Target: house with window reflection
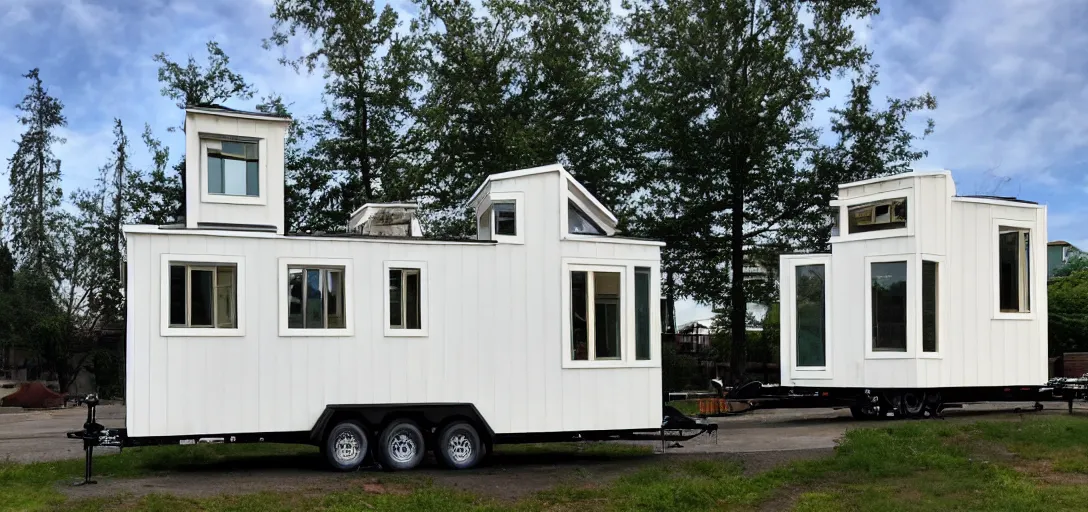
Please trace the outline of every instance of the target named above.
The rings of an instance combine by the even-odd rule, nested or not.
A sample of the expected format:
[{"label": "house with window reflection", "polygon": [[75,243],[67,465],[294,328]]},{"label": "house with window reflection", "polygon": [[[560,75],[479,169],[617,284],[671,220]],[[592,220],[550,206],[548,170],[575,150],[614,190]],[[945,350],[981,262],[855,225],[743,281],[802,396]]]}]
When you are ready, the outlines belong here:
[{"label": "house with window reflection", "polygon": [[1010,197],[957,195],[950,172],[915,172],[840,185],[838,199],[831,203],[838,228],[832,233],[830,254],[783,255],[780,261],[781,334],[780,345],[782,383],[796,386],[921,388],[1023,384],[1037,385],[1047,380],[1046,259],[1046,206]]},{"label": "house with window reflection", "polygon": [[1087,257],[1084,252],[1072,244],[1062,240],[1052,241],[1047,243],[1047,265],[1048,277],[1053,277],[1055,271],[1069,262],[1071,258],[1083,257]]},{"label": "house with window reflection", "polygon": [[425,236],[413,204],[368,204],[352,213],[342,233],[289,233],[284,230],[284,141],[290,118],[211,106],[186,108],[185,221],[179,226],[126,226],[128,291],[126,400],[134,412],[126,417],[128,436],[163,436],[213,432],[308,432],[328,404],[472,403],[496,433],[611,430],[661,427],[661,399],[660,242],[625,237],[617,230],[618,218],[559,164],[490,175],[466,201],[476,220],[475,238],[450,240]]}]

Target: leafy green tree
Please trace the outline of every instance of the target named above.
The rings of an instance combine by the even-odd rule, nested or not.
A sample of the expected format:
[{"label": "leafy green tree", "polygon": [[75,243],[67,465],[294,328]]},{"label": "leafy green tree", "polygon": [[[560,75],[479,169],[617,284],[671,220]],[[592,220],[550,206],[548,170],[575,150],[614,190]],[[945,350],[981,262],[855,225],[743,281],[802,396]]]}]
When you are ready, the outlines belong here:
[{"label": "leafy green tree", "polygon": [[15,153],[8,161],[9,192],[4,210],[4,225],[10,237],[12,252],[20,268],[52,278],[56,277],[61,254],[54,238],[65,220],[60,204],[63,196],[61,189],[61,162],[53,155],[53,145],[66,142],[54,132],[67,124],[62,112],[63,106],[59,99],[49,95],[35,67],[23,76],[31,81],[28,93],[16,107],[20,113],[16,117],[25,130],[18,140]]},{"label": "leafy green tree", "polygon": [[314,148],[325,161],[326,168],[334,171],[327,184],[313,183],[323,188],[314,201],[328,206],[322,215],[309,220],[310,227],[323,230],[344,229],[351,211],[369,201],[409,199],[411,191],[407,183],[407,159],[410,153],[409,142],[405,135],[413,120],[411,94],[420,88],[414,69],[418,66],[413,39],[397,36],[398,16],[390,5],[379,10],[372,0],[277,0],[272,15],[274,21],[273,34],[265,43],[266,48],[285,48],[295,38],[306,38],[311,49],[299,56],[283,56],[280,62],[311,73],[320,68],[325,78],[326,107],[320,119],[326,128],[315,133],[322,136]]},{"label": "leafy green tree", "polygon": [[170,152],[169,147],[165,146],[154,136],[150,126],[145,124],[141,139],[151,155],[152,165],[149,170],[138,170],[128,174],[127,184],[124,188],[125,202],[129,204],[132,217],[128,221],[140,224],[163,225],[174,222],[181,200],[181,178],[184,172],[183,158],[179,164],[182,168],[181,172],[168,173]]},{"label": "leafy green tree", "polygon": [[1053,277],[1066,277],[1081,271],[1088,271],[1088,256],[1083,255],[1079,255],[1070,258],[1064,265],[1054,270]]},{"label": "leafy green tree", "polygon": [[[795,240],[812,228],[817,215],[826,223],[826,191],[842,180],[844,167],[875,175],[896,166],[866,167],[869,162],[888,159],[875,152],[904,139],[912,141],[898,114],[911,111],[912,106],[932,107],[931,97],[894,103],[891,114],[872,110],[865,87],[875,80],[868,51],[856,41],[850,22],[877,14],[875,0],[832,0],[814,3],[797,0],[727,0],[722,2],[647,0],[628,5],[633,11],[624,29],[634,46],[635,69],[627,95],[628,139],[636,158],[632,160],[637,191],[633,207],[639,231],[668,241],[666,270],[676,273],[681,291],[699,301],[730,310],[731,368],[743,368],[747,360],[744,325],[747,296],[743,276],[746,254],[766,244]],[[848,74],[859,77],[847,107],[837,114],[843,129],[841,147],[826,149],[820,143],[821,129],[812,122],[815,105],[828,97],[827,80]],[[845,154],[852,158],[848,164],[837,159]]]},{"label": "leafy green tree", "polygon": [[1081,258],[1078,260],[1072,260],[1063,267],[1069,271],[1061,276],[1050,280],[1047,285],[1049,354],[1056,357],[1066,352],[1079,352],[1088,351],[1088,262],[1088,258]]},{"label": "leafy green tree", "polygon": [[[332,206],[321,200],[328,198],[325,194],[330,180],[330,174],[325,165],[325,160],[313,150],[314,144],[314,133],[323,126],[318,122],[294,119],[288,129],[285,144],[285,185],[284,226],[287,233],[322,227],[331,226],[327,211]],[[270,95],[265,97],[257,107],[257,111],[289,117],[290,113],[282,98],[278,95]]]}]

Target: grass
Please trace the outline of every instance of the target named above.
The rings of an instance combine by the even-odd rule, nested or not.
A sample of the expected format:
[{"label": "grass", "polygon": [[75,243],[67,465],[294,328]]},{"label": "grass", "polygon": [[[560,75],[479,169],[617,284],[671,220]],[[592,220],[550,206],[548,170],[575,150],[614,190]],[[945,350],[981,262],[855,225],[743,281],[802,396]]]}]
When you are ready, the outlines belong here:
[{"label": "grass", "polygon": [[698,400],[694,399],[688,400],[674,400],[666,404],[674,407],[682,413],[689,416],[693,416],[699,413]]},{"label": "grass", "polygon": [[[758,475],[747,475],[738,463],[725,459],[687,460],[663,458],[608,483],[577,479],[515,502],[500,501],[435,484],[415,476],[387,477],[364,472],[336,492],[267,492],[237,496],[183,498],[165,495],[117,496],[104,499],[65,501],[53,484],[79,475],[82,461],[0,466],[0,507],[15,510],[55,509],[60,510],[327,510],[510,511],[760,510],[836,511],[989,510],[1034,511],[1083,510],[1088,502],[1088,418],[1049,415],[1021,420],[966,423],[931,421],[889,423],[887,427],[850,430],[833,456],[824,460],[800,461]],[[312,448],[274,445],[207,445],[126,450],[124,454],[96,459],[96,471],[103,476],[128,477],[167,471],[184,471],[240,463],[256,468],[279,456],[320,463]],[[641,446],[604,443],[502,446],[503,454],[529,455],[576,451],[605,457],[645,455],[647,449]],[[376,477],[380,483],[370,489],[362,482],[373,482]]]}]

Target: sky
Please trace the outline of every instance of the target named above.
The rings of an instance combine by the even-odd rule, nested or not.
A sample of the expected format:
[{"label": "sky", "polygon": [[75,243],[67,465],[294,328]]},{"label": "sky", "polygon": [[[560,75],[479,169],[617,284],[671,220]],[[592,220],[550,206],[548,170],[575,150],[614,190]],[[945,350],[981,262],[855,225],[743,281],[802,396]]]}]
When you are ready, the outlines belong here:
[{"label": "sky", "polygon": [[[877,96],[907,97],[930,91],[938,100],[934,133],[918,144],[930,154],[914,166],[920,170],[951,169],[959,193],[1011,195],[1048,205],[1050,240],[1065,240],[1088,250],[1088,92],[1088,21],[1088,2],[1042,2],[1010,0],[906,1],[883,2],[879,16],[856,23],[857,37],[868,46],[881,70]],[[67,142],[55,149],[63,165],[65,193],[92,185],[100,167],[108,162],[114,117],[123,120],[137,165],[148,165],[150,160],[139,138],[145,123],[173,150],[172,160],[181,156],[181,134],[167,132],[167,127],[179,125],[184,117],[173,101],[161,96],[152,55],[161,52],[182,63],[191,55],[203,62],[205,42],[214,38],[231,58],[232,68],[254,84],[260,95],[280,93],[296,116],[318,112],[321,101],[322,78],[298,73],[277,63],[281,50],[263,50],[261,43],[271,32],[272,0],[197,1],[185,0],[0,0],[0,157],[9,158],[21,131],[13,108],[25,94],[28,81],[20,76],[36,66],[50,92],[64,103],[69,125],[60,132]],[[680,322],[710,316],[707,307],[686,301],[677,307]],[[414,10],[408,0],[391,0],[403,19]],[[842,98],[847,84],[832,83],[833,98]],[[252,109],[258,99],[228,105]],[[0,193],[7,193],[7,179],[0,179]]]}]

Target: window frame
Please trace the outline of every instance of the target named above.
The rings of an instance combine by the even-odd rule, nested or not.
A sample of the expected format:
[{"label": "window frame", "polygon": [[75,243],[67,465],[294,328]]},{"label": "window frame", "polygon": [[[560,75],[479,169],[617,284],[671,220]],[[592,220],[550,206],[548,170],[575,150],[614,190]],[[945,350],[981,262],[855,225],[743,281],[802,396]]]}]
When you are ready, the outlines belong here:
[{"label": "window frame", "polygon": [[[865,289],[865,327],[865,359],[910,359],[917,358],[920,351],[920,339],[916,339],[920,333],[920,317],[919,313],[921,297],[920,258],[918,253],[880,255],[864,257],[865,273],[864,283]],[[899,263],[904,261],[906,265],[906,340],[905,351],[889,351],[873,350],[872,275],[872,263]]]},{"label": "window frame", "polygon": [[[787,347],[780,351],[781,365],[790,369],[790,378],[795,379],[833,379],[833,370],[832,347],[835,343],[834,328],[832,321],[833,295],[835,286],[830,254],[822,255],[783,255],[780,264],[781,297],[784,311],[780,311],[780,338],[784,338],[785,343],[780,343],[780,347]],[[824,366],[798,366],[797,361],[797,344],[796,329],[797,323],[796,300],[796,267],[810,265],[824,265],[824,294],[825,306],[824,310],[825,322]]]},{"label": "window frame", "polygon": [[[165,337],[238,337],[245,336],[246,318],[246,276],[244,256],[175,254],[160,255],[160,278],[159,282],[160,310],[160,336]],[[187,265],[186,296],[188,302],[190,293],[188,282],[188,274],[192,268],[207,269],[217,266],[235,266],[235,313],[236,323],[234,328],[202,327],[174,326],[170,324],[170,269],[172,265]],[[213,280],[213,325],[214,321],[216,293]],[[187,317],[191,313],[187,311]]]},{"label": "window frame", "polygon": [[[1032,320],[1036,318],[1036,312],[1039,308],[1039,299],[1036,289],[1041,274],[1044,284],[1046,280],[1046,272],[1040,274],[1039,265],[1040,257],[1037,222],[1028,220],[998,219],[994,218],[992,224],[992,228],[990,233],[992,288],[993,300],[992,313],[992,320]],[[1021,312],[1002,311],[1000,299],[1000,235],[1002,231],[1010,229],[1028,233],[1029,244],[1026,263],[1021,257],[1019,269],[1020,278]],[[1026,298],[1029,310],[1023,311],[1023,302]],[[1046,261],[1045,252],[1042,261]],[[1044,240],[1041,246],[1046,247]]]},{"label": "window frame", "polygon": [[[869,194],[847,199],[831,201],[830,206],[838,208],[840,232],[838,236],[833,236],[830,241],[834,243],[897,237],[914,236],[917,213],[912,213],[912,208],[917,208],[916,195],[913,187],[909,186],[874,194]],[[900,228],[870,231],[850,234],[849,229],[848,209],[852,207],[872,202],[878,202],[901,198],[906,201],[907,209],[906,224],[904,228]]]},{"label": "window frame", "polygon": [[[559,338],[561,345],[562,368],[566,369],[621,368],[661,368],[661,344],[657,341],[661,339],[660,284],[660,260],[603,259],[570,257],[562,259],[562,273],[560,286],[561,302],[561,332]],[[575,271],[598,272],[613,272],[620,273],[621,292],[620,297],[620,359],[576,360],[572,359],[571,307],[571,273]],[[649,297],[650,305],[650,359],[637,359],[635,277],[636,267],[646,267],[650,269]],[[591,353],[596,350],[591,336],[587,340],[591,348]],[[591,300],[587,304],[587,312],[593,309]],[[592,287],[587,286],[587,293],[592,292]]]},{"label": "window frame", "polygon": [[[278,291],[277,295],[279,324],[278,333],[280,337],[349,337],[355,334],[355,317],[353,307],[354,286],[353,259],[347,258],[289,257],[280,257],[277,262],[278,284]],[[290,328],[289,323],[289,270],[293,268],[313,268],[342,270],[343,274],[344,291],[341,306],[344,312],[345,328]]]},{"label": "window frame", "polygon": [[[383,262],[380,281],[383,300],[383,317],[382,321],[385,337],[428,337],[429,297],[427,262],[421,261],[388,260]],[[389,291],[389,272],[394,269],[409,270],[415,270],[419,271],[420,295],[420,329],[397,328],[391,326],[390,319],[391,305]],[[404,303],[404,291],[402,291],[402,308]]]},{"label": "window frame", "polygon": [[[493,192],[489,194],[489,200],[485,206],[489,213],[491,239],[499,243],[512,244],[524,244],[525,240],[525,194],[522,192]],[[496,233],[497,221],[494,206],[497,203],[513,203],[515,206],[515,235],[502,235]]]},{"label": "window frame", "polygon": [[[267,144],[266,139],[199,133],[199,142],[200,176],[199,183],[201,203],[211,203],[245,205],[266,205],[268,201],[268,179]],[[210,146],[220,145],[225,142],[257,143],[258,173],[258,196],[244,196],[213,193],[209,193],[209,171],[208,150]]]},{"label": "window frame", "polygon": [[[946,326],[949,315],[949,301],[947,300],[949,287],[948,267],[945,256],[923,253],[919,257],[918,270],[918,281],[915,285],[908,282],[908,290],[916,290],[915,306],[918,312],[917,321],[918,342],[916,349],[916,356],[921,359],[943,359],[944,349],[947,340],[946,331]],[[923,266],[925,262],[932,262],[937,264],[937,276],[936,297],[937,303],[936,320],[937,352],[925,352],[923,344],[923,292]]]}]

